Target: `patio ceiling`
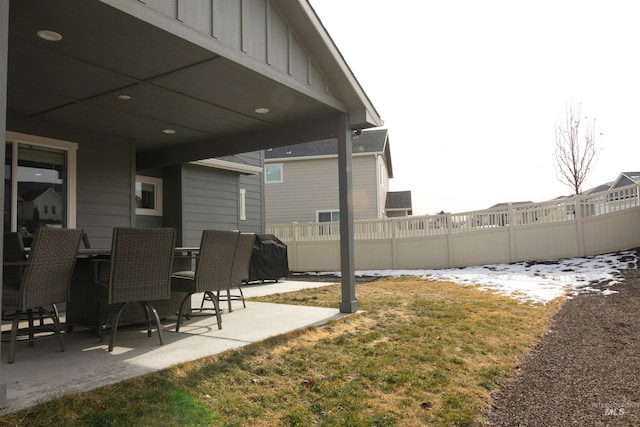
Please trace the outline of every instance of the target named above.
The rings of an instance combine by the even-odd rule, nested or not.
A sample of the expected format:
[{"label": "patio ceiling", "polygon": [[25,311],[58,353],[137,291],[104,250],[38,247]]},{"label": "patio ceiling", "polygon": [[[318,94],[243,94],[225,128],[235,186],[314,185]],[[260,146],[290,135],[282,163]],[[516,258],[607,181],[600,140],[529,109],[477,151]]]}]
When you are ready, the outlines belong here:
[{"label": "patio ceiling", "polygon": [[[336,117],[349,109],[342,104],[316,98],[292,84],[285,84],[243,64],[216,54],[210,50],[97,0],[15,0],[10,2],[7,115],[7,129],[47,136],[64,135],[69,129],[92,132],[135,140],[138,167],[143,168],[249,151],[331,136],[335,133]],[[52,30],[62,35],[62,41],[45,41],[36,34],[41,30]],[[269,108],[268,114],[258,114],[256,108]],[[167,129],[174,130],[172,134],[163,133]],[[304,8],[296,5],[297,14]],[[362,127],[375,125],[366,123]]]}]

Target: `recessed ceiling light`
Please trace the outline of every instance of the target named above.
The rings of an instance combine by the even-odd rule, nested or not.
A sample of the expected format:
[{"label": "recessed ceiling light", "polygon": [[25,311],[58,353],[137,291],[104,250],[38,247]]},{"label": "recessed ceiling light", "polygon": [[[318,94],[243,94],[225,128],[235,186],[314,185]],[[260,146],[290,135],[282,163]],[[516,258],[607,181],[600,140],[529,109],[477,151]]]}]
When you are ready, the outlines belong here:
[{"label": "recessed ceiling light", "polygon": [[131,96],[127,94],[121,94],[117,96],[119,97],[118,98],[122,100],[128,100],[132,99],[132,96]]},{"label": "recessed ceiling light", "polygon": [[174,134],[177,132],[173,129],[165,129],[161,131],[164,133],[167,134]]},{"label": "recessed ceiling light", "polygon": [[255,112],[259,114],[264,114],[269,113],[270,110],[268,108],[260,107],[255,109]]},{"label": "recessed ceiling light", "polygon": [[37,32],[38,37],[45,40],[50,41],[56,42],[61,40],[63,36],[59,33],[54,31],[48,30],[41,30]]}]

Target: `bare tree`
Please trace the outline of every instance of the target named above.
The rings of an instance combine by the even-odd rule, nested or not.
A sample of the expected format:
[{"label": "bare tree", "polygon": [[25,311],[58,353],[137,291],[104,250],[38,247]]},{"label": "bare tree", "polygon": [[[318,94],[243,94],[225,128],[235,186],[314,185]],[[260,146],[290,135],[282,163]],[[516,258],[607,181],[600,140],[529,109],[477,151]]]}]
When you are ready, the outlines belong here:
[{"label": "bare tree", "polygon": [[555,153],[556,173],[559,181],[571,187],[576,195],[581,193],[582,186],[588,174],[594,166],[597,159],[598,150],[597,141],[599,135],[596,132],[596,122],[595,118],[582,117],[582,103],[569,102],[566,107],[564,120],[559,120],[556,124],[555,140],[556,138]]}]

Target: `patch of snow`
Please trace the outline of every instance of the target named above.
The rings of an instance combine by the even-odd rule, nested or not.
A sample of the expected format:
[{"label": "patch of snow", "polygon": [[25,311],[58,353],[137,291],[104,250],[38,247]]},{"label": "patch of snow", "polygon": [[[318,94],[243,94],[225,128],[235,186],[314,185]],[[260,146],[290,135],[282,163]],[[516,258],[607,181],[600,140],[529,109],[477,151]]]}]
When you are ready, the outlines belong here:
[{"label": "patch of snow", "polygon": [[[617,275],[620,271],[630,268],[637,268],[637,257],[635,251],[625,251],[589,257],[565,259],[549,262],[523,262],[511,264],[498,264],[472,267],[431,270],[356,270],[356,276],[385,277],[416,276],[435,281],[445,281],[465,285],[477,285],[482,289],[494,291],[519,299],[539,303],[545,303],[561,296],[570,297],[579,293],[588,292],[610,295],[618,292],[609,288],[620,283],[620,279]],[[603,285],[605,289],[593,288],[595,284]],[[329,273],[340,277],[340,273],[334,272]]]}]

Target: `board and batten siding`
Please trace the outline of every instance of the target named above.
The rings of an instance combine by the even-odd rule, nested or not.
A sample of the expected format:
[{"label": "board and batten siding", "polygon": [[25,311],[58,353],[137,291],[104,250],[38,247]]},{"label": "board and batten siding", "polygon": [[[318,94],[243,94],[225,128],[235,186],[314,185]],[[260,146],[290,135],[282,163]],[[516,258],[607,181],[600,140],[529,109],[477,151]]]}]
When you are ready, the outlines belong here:
[{"label": "board and batten siding", "polygon": [[223,56],[232,56],[236,59],[248,58],[263,66],[267,73],[275,72],[285,79],[292,79],[307,90],[324,99],[330,99],[332,103],[341,104],[340,100],[335,96],[323,74],[312,60],[311,56],[300,41],[300,37],[270,0],[128,0],[135,4],[142,5],[206,37],[212,51]]},{"label": "board and batten siding", "polygon": [[[281,162],[283,166],[283,183],[266,183],[265,188],[265,216],[268,224],[276,224],[294,222],[316,222],[316,211],[339,210],[337,162],[337,158],[324,158],[287,161]],[[354,156],[352,164],[352,176],[354,219],[366,219],[377,218],[376,169],[375,156]],[[273,163],[279,163],[276,159]]]}]

